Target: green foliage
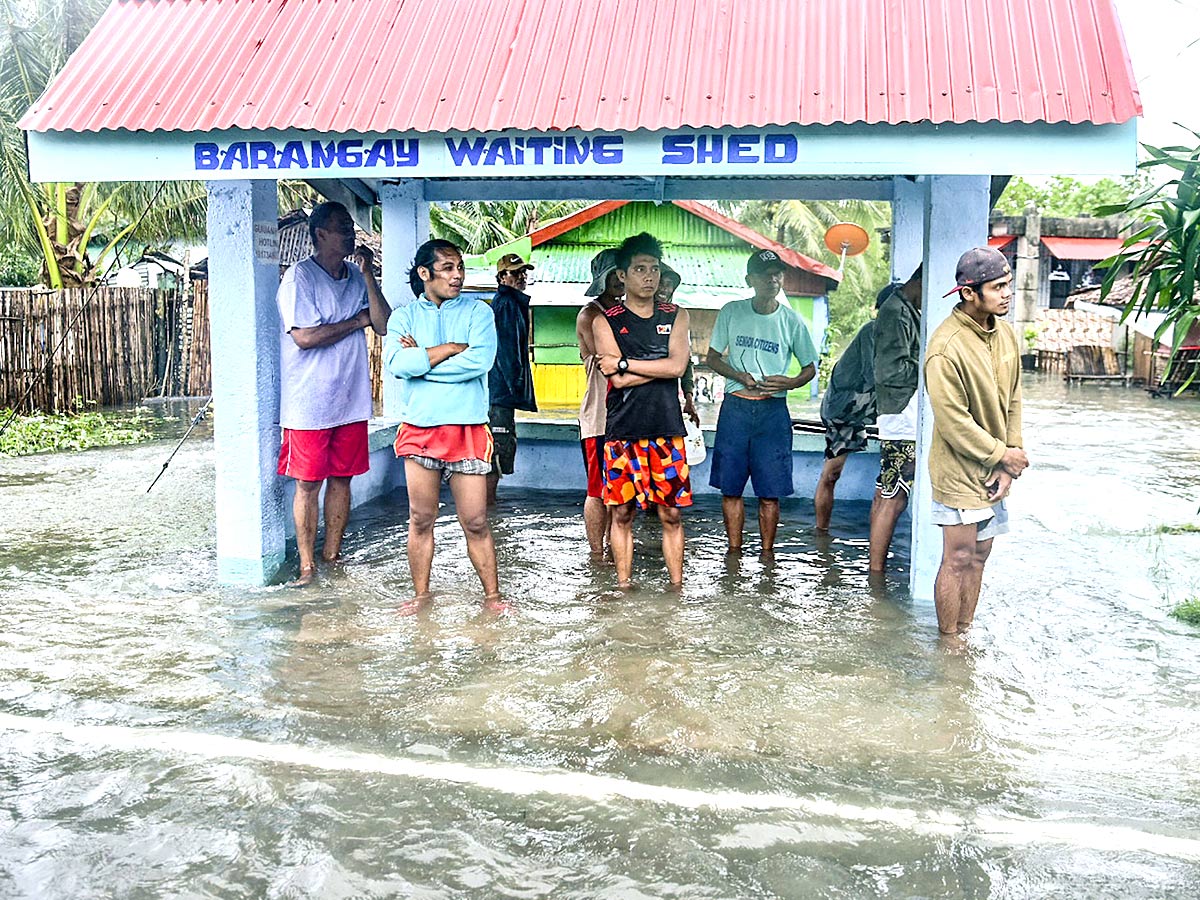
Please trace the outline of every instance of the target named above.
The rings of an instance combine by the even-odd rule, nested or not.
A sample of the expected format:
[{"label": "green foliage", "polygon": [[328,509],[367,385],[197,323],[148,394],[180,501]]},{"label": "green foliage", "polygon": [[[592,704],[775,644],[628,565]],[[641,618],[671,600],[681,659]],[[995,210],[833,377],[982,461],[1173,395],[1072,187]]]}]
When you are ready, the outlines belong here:
[{"label": "green foliage", "polygon": [[996,204],[995,211],[1003,215],[1020,216],[1031,203],[1037,207],[1041,215],[1051,217],[1072,217],[1101,215],[1098,211],[1101,207],[1124,204],[1133,196],[1145,190],[1149,181],[1143,176],[1130,176],[1118,179],[1104,178],[1089,184],[1067,176],[1056,176],[1039,186],[1018,177],[1011,180]]},{"label": "green foliage", "polygon": [[1037,341],[1039,334],[1039,329],[1035,326],[1029,323],[1025,328],[1023,337],[1026,351],[1032,353],[1036,348]]},{"label": "green foliage", "polygon": [[38,285],[40,276],[40,264],[38,260],[23,252],[20,248],[12,247],[0,248],[0,287],[21,287]]},{"label": "green foliage", "polygon": [[[81,450],[105,446],[140,443],[155,438],[148,419],[139,414],[117,413],[89,410],[77,400],[75,412],[66,414],[58,413],[41,413],[17,416],[0,437],[0,456],[16,456],[48,451]],[[11,410],[0,409],[0,425],[7,423],[12,415]]]},{"label": "green foliage", "polygon": [[[41,280],[53,287],[86,283],[98,277],[117,252],[119,242],[128,242],[137,248],[131,255],[137,256],[146,247],[161,249],[173,240],[198,240],[205,234],[206,194],[200,182],[31,184],[28,180],[24,137],[16,122],[35,101],[98,19],[106,4],[100,0],[0,0],[0,173],[0,243],[41,261]],[[92,260],[86,251],[98,240],[101,249]]]},{"label": "green foliage", "polygon": [[1168,534],[1175,535],[1179,534],[1200,533],[1200,525],[1190,523],[1186,523],[1181,525],[1162,525],[1158,527],[1157,532],[1161,534]]},{"label": "green foliage", "polygon": [[1200,627],[1200,597],[1193,597],[1188,600],[1175,606],[1170,612],[1170,616],[1186,624],[1193,626]]},{"label": "green foliage", "polygon": [[447,205],[435,204],[430,206],[430,224],[432,236],[453,241],[469,254],[481,254],[498,245],[507,243],[533,231],[547,223],[577,211],[589,205],[582,201],[508,201],[492,202],[454,201]]},{"label": "green foliage", "polygon": [[[1133,217],[1134,223],[1121,251],[1113,259],[1118,264],[1110,265],[1102,286],[1101,299],[1109,294],[1127,264],[1131,266],[1134,287],[1121,320],[1155,311],[1164,312],[1165,316],[1155,335],[1156,341],[1173,328],[1172,355],[1177,352],[1200,313],[1200,299],[1197,295],[1197,263],[1200,258],[1200,146],[1193,147],[1176,146],[1163,148],[1143,145],[1150,158],[1138,165],[1143,170],[1163,167],[1177,174],[1170,180],[1147,189],[1120,206],[1101,208],[1101,214],[1124,213]],[[1180,390],[1186,389],[1192,381],[1190,377]]]}]

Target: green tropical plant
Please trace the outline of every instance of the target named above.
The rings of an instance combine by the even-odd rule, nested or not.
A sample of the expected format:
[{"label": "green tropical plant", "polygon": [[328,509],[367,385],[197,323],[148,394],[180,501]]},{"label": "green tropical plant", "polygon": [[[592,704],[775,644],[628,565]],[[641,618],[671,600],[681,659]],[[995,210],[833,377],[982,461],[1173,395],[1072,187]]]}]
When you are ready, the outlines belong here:
[{"label": "green tropical plant", "polygon": [[1165,167],[1177,174],[1172,178],[1141,192],[1124,204],[1099,208],[1100,214],[1127,213],[1135,218],[1121,251],[1105,263],[1108,267],[1101,291],[1101,298],[1108,296],[1127,264],[1132,267],[1133,291],[1125,307],[1122,320],[1152,312],[1161,312],[1165,315],[1154,336],[1157,342],[1169,331],[1173,332],[1172,353],[1174,358],[1200,313],[1200,299],[1197,295],[1197,264],[1200,259],[1200,147],[1176,146],[1162,148],[1142,145],[1149,158],[1138,165],[1143,170]]},{"label": "green tropical plant", "polygon": [[480,254],[500,244],[507,243],[533,231],[542,225],[577,211],[588,205],[585,201],[501,201],[493,202],[453,201],[447,205],[435,204],[430,207],[430,226],[433,236],[454,241],[470,254]]},{"label": "green tropical plant", "polygon": [[24,137],[16,122],[32,106],[96,21],[105,5],[97,0],[0,0],[3,30],[0,53],[0,241],[40,260],[44,284],[57,288],[94,281],[122,240],[159,248],[172,239],[195,240],[204,235],[206,198],[203,186],[197,182],[151,183],[63,183],[33,184],[28,181]]}]

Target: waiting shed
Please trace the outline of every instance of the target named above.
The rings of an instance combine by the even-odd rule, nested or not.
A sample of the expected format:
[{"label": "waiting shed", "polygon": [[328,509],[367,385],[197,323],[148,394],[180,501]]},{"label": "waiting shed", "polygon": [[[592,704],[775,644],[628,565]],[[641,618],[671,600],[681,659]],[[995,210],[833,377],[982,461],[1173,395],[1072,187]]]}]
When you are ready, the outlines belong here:
[{"label": "waiting shed", "polygon": [[[992,175],[1109,174],[1133,171],[1140,100],[1112,0],[556,0],[529,0],[520,4],[425,0],[168,0],[116,0],[23,120],[34,181],[207,179],[217,463],[217,556],[222,581],[259,583],[272,578],[284,559],[286,509],[274,467],[279,438],[276,180],[304,178],[364,218],[375,203],[383,206],[384,289],[393,304],[405,301],[403,266],[428,231],[428,203],[456,199],[710,200],[730,198],[875,199],[893,203],[893,273],[905,274],[924,261],[926,336],[949,312],[955,262],[963,249],[986,242]],[[924,465],[932,427],[927,403],[921,410],[911,578],[915,596],[929,599],[940,550]]]}]

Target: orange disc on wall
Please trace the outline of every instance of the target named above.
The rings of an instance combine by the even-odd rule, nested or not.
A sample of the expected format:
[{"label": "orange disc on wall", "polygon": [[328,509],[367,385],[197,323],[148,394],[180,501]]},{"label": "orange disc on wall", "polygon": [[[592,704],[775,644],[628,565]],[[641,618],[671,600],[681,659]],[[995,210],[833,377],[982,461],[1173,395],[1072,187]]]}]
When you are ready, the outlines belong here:
[{"label": "orange disc on wall", "polygon": [[824,239],[825,244],[830,251],[838,255],[855,256],[865,251],[869,244],[870,240],[868,232],[860,226],[853,223],[843,222],[831,226],[825,234]]}]

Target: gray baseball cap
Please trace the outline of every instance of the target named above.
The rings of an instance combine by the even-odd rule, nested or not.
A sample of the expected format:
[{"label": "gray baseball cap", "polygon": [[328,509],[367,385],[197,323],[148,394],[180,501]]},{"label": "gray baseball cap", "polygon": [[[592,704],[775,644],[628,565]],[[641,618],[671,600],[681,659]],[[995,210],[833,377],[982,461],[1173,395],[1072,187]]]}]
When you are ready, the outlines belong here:
[{"label": "gray baseball cap", "polygon": [[594,297],[600,296],[605,292],[608,276],[617,269],[617,251],[613,248],[608,248],[601,251],[593,257],[590,264],[593,281],[585,291],[585,296]]},{"label": "gray baseball cap", "polygon": [[942,296],[947,297],[967,286],[980,285],[1002,278],[1011,273],[1011,268],[1003,254],[997,249],[986,247],[976,247],[964,253],[958,261],[956,273],[956,286]]}]

